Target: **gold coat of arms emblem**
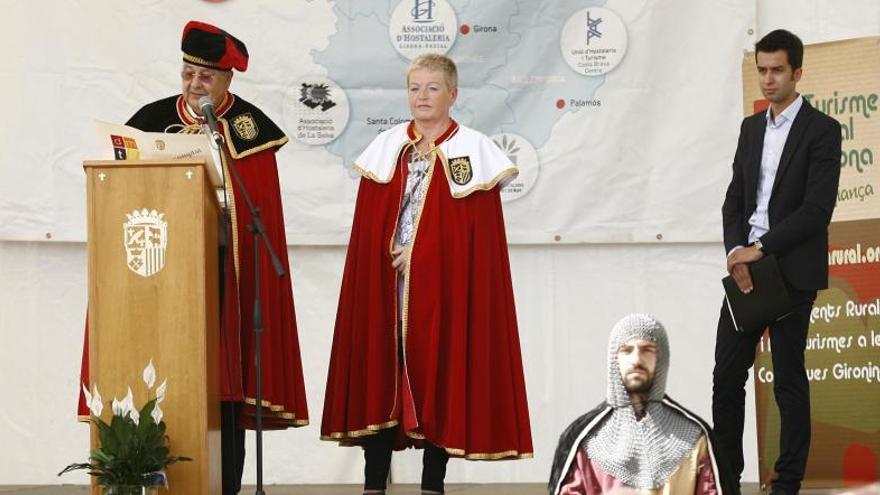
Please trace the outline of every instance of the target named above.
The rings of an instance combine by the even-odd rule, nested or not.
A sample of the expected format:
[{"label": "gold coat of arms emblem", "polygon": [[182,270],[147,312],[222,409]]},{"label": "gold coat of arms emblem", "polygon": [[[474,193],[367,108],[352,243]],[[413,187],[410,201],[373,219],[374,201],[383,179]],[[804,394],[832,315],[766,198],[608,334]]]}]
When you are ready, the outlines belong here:
[{"label": "gold coat of arms emblem", "polygon": [[453,182],[454,182],[458,185],[465,185],[470,181],[473,176],[471,164],[468,156],[458,157],[450,159],[449,163],[449,167]]},{"label": "gold coat of arms emblem", "polygon": [[236,133],[241,139],[249,141],[255,139],[259,132],[257,125],[255,121],[250,113],[245,113],[232,118],[232,126]]}]

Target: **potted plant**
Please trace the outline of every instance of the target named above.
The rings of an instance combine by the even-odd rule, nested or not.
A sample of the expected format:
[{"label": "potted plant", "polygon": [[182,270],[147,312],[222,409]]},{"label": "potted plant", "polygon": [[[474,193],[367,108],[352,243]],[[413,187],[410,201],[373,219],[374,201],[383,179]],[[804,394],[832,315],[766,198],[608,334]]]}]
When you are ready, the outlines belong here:
[{"label": "potted plant", "polygon": [[[91,393],[83,384],[83,391],[91,413],[91,421],[98,429],[98,447],[90,452],[89,462],[70,464],[60,472],[59,476],[68,472],[83,469],[96,478],[98,485],[102,486],[106,495],[141,495],[155,492],[158,486],[167,486],[166,467],[173,463],[192,460],[190,458],[171,455],[167,445],[166,427],[160,405],[166,397],[167,379],[156,389],[156,396],[149,400],[139,411],[134,405],[133,393],[129,386],[126,396],[121,401],[114,397],[111,405],[112,417],[108,424],[101,417],[104,407],[97,385],[93,384]],[[143,372],[143,379],[150,391],[156,380],[156,370],[151,360]]]}]

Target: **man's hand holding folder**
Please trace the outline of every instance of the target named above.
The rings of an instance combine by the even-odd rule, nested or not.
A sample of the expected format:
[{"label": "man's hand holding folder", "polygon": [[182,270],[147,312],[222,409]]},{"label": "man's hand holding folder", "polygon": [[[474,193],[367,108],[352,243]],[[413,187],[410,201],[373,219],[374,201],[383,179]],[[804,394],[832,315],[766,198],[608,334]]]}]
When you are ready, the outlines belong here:
[{"label": "man's hand holding folder", "polygon": [[764,253],[754,245],[734,249],[727,258],[727,270],[736,282],[740,290],[745,294],[750,293],[753,289],[753,283],[749,267],[750,264],[756,262],[764,257]]},{"label": "man's hand holding folder", "polygon": [[[781,274],[775,256],[771,255],[766,256],[755,247],[739,248],[728,257],[728,268],[731,274],[722,280],[725,291],[726,303],[736,330],[743,332],[760,332],[771,323],[780,319],[789,314],[793,304],[787,285]],[[735,258],[741,260],[753,259],[757,256],[756,260],[752,262],[742,261],[731,265],[731,259]],[[757,251],[758,255],[751,251]]]}]

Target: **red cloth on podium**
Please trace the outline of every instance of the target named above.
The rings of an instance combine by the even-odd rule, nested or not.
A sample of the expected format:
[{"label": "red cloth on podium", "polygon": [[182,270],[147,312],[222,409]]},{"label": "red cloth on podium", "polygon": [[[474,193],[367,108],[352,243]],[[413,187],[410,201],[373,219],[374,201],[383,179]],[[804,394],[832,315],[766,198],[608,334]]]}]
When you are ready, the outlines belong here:
[{"label": "red cloth on podium", "polygon": [[[499,186],[454,200],[439,156],[435,162],[412,246],[408,306],[402,310],[406,321],[403,363],[398,360],[398,287],[390,253],[395,233],[406,176],[409,148],[403,148],[391,181],[386,185],[364,177],[360,184],[340,295],[322,419],[322,439],[353,445],[371,432],[400,425],[403,436],[396,447],[419,446],[423,439],[446,449],[451,455],[475,459],[530,458],[533,452]],[[458,126],[454,122],[438,143],[453,134]]]}]

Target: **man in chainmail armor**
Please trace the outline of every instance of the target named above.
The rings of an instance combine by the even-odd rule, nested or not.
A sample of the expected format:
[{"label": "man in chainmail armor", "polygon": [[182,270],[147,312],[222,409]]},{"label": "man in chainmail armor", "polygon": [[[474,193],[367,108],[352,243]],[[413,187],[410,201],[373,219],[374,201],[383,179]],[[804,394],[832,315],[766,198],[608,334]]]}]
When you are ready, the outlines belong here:
[{"label": "man in chainmail armor", "polygon": [[548,490],[551,495],[591,495],[609,492],[633,492],[651,494],[723,494],[728,477],[719,471],[711,430],[703,420],[670,399],[665,393],[670,356],[668,339],[664,327],[652,317],[640,314],[632,314],[621,319],[614,327],[609,338],[606,400],[596,408],[577,419],[561,436],[554,460]]}]

